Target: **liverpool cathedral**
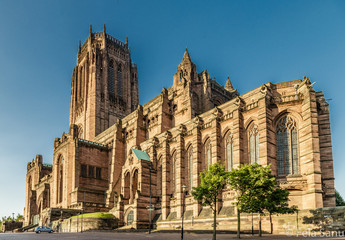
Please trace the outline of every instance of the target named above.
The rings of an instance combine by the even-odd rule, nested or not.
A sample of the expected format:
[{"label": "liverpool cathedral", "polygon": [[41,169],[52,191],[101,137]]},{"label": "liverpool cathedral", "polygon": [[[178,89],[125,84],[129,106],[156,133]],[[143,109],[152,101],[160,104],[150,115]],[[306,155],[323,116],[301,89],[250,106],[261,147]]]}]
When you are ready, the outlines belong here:
[{"label": "liverpool cathedral", "polygon": [[[27,166],[25,206],[24,213],[25,225],[41,224],[48,225],[57,219],[66,219],[81,213],[108,212],[114,215],[118,221],[119,227],[146,228],[151,220],[159,227],[172,228],[184,217],[196,224],[207,220],[210,216],[210,210],[192,197],[190,190],[200,184],[199,174],[214,162],[221,162],[228,171],[243,164],[258,163],[265,166],[269,164],[281,187],[289,189],[289,204],[298,206],[298,210],[335,207],[335,195],[329,107],[322,92],[315,91],[308,77],[279,83],[264,83],[241,95],[228,78],[223,87],[205,70],[199,72],[186,49],[171,82],[171,87],[162,89],[161,93],[145,104],[139,105],[138,74],[137,66],[132,60],[128,40],[123,42],[106,33],[105,26],[102,32],[93,32],[91,26],[89,36],[83,44],[79,43],[77,63],[72,72],[69,129],[59,138],[55,138],[52,164],[44,163],[41,155],[37,155]],[[226,186],[217,205],[217,213],[220,219],[232,218],[235,212],[234,192]],[[152,209],[148,209],[151,199]]]}]

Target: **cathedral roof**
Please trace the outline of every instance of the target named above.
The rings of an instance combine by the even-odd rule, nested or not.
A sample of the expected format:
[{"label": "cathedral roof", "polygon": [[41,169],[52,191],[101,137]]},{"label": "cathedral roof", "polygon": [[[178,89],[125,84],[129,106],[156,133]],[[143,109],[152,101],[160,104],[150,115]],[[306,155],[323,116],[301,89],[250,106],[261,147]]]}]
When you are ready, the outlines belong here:
[{"label": "cathedral roof", "polygon": [[135,149],[132,149],[133,152],[137,158],[137,159],[142,160],[144,160],[151,161],[147,153],[143,151]]}]

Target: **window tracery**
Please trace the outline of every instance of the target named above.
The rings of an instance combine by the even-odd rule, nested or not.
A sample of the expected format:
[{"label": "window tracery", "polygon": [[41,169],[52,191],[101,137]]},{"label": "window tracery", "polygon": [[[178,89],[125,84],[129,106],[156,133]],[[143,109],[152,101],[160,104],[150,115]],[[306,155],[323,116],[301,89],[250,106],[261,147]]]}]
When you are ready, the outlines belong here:
[{"label": "window tracery", "polygon": [[117,79],[118,83],[116,84],[118,84],[117,89],[117,93],[121,98],[122,96],[123,89],[122,82],[122,74],[121,65],[119,65],[117,71]]},{"label": "window tracery", "polygon": [[108,71],[108,90],[110,94],[114,94],[115,93],[114,90],[114,63],[112,60],[109,62]]},{"label": "window tracery", "polygon": [[259,134],[257,125],[254,124],[250,130],[249,133],[249,146],[250,164],[252,164],[256,163],[260,164],[259,159]]},{"label": "window tracery", "polygon": [[206,145],[206,169],[209,169],[210,164],[211,166],[212,149],[212,145],[210,140]]},{"label": "window tracery", "polygon": [[226,161],[227,171],[231,171],[231,170],[233,166],[233,138],[232,134],[229,134],[227,138],[226,139]]},{"label": "window tracery", "polygon": [[296,122],[290,116],[286,116],[281,118],[278,123],[276,129],[277,153],[278,171],[278,175],[298,174],[299,170],[298,151],[297,127]]}]

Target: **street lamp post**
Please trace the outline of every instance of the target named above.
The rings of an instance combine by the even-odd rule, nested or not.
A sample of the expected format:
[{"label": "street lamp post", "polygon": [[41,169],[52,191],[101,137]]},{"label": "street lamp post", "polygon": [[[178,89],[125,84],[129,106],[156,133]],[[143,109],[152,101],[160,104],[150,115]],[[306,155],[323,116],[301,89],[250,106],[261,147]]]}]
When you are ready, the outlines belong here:
[{"label": "street lamp post", "polygon": [[183,185],[182,188],[182,195],[183,193],[182,198],[182,219],[181,234],[181,240],[183,240],[183,236],[184,232],[183,227],[184,214],[185,200],[185,193],[187,186]]},{"label": "street lamp post", "polygon": [[85,190],[83,193],[83,199],[82,212],[81,227],[81,233],[83,233],[83,219],[84,215],[85,201]]}]

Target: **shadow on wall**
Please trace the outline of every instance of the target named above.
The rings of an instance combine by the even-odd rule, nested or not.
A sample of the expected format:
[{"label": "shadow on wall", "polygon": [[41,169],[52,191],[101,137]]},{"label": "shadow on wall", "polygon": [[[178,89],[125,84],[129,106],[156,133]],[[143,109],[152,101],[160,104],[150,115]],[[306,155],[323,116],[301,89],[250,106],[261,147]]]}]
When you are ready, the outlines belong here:
[{"label": "shadow on wall", "polygon": [[304,216],[303,219],[303,224],[310,224],[314,225],[313,231],[345,231],[345,207],[343,206],[341,207],[337,207],[321,208],[313,210],[310,210],[310,216]]}]

